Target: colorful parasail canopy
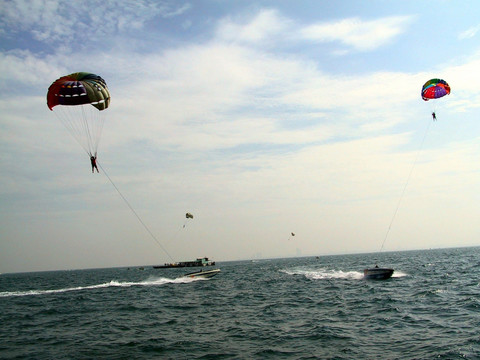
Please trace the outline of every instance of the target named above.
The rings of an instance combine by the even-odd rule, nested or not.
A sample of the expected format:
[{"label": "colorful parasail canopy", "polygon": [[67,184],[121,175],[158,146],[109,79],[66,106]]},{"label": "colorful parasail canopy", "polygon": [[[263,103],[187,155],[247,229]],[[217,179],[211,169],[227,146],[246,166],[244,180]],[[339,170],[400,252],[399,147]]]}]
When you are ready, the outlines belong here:
[{"label": "colorful parasail canopy", "polygon": [[100,110],[108,108],[110,100],[110,95],[105,81],[99,76],[91,73],[83,72],[79,72],[61,77],[51,84],[47,93],[47,107],[51,110],[58,105],[77,105],[90,104]]},{"label": "colorful parasail canopy", "polygon": [[89,157],[96,156],[101,135],[106,116],[104,110],[109,107],[111,97],[105,81],[100,76],[86,72],[78,72],[61,77],[52,83],[47,92],[47,105],[89,155]]},{"label": "colorful parasail canopy", "polygon": [[444,80],[440,79],[431,79],[424,84],[422,88],[421,95],[423,100],[427,101],[433,99],[437,99],[450,94],[450,87],[448,83]]}]

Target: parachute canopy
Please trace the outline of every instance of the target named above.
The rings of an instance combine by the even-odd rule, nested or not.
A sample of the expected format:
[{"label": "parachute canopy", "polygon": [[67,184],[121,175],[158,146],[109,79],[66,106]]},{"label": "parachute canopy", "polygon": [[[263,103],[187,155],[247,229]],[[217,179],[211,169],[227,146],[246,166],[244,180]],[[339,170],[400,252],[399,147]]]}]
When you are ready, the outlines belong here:
[{"label": "parachute canopy", "polygon": [[52,83],[49,88],[47,94],[47,105],[55,114],[71,134],[90,156],[96,155],[105,119],[105,114],[104,110],[108,108],[111,97],[105,81],[100,76],[86,72],[78,72],[61,77]]},{"label": "parachute canopy", "polygon": [[193,219],[194,216],[190,213],[186,213],[186,215],[185,215],[187,219],[189,218]]},{"label": "parachute canopy", "polygon": [[450,94],[450,87],[448,83],[444,80],[440,79],[431,79],[424,84],[422,88],[421,95],[423,100],[426,101],[433,99],[437,99]]},{"label": "parachute canopy", "polygon": [[105,81],[99,76],[91,73],[83,72],[79,72],[61,77],[51,84],[47,93],[47,105],[51,111],[56,105],[75,105],[90,104],[100,110],[108,108],[110,100],[110,95]]}]

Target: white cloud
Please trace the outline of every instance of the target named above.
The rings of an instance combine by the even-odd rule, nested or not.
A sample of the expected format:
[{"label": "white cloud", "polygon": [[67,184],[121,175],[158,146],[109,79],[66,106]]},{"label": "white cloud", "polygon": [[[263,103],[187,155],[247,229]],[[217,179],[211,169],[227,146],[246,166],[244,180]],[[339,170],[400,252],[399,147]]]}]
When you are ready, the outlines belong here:
[{"label": "white cloud", "polygon": [[217,31],[217,38],[226,41],[255,44],[256,43],[264,44],[273,38],[277,38],[281,34],[285,37],[286,31],[292,23],[289,19],[282,17],[277,10],[269,9],[260,11],[253,19],[248,18],[247,20],[242,22],[237,19],[227,18],[220,21]]},{"label": "white cloud", "polygon": [[355,49],[361,51],[367,51],[375,49],[390,42],[396,37],[403,33],[408,25],[412,20],[412,16],[393,16],[369,21],[365,21],[358,18],[354,18],[346,19],[335,22],[321,23],[308,26],[302,29],[300,33],[305,39],[320,42],[327,42],[338,41]]},{"label": "white cloud", "polygon": [[37,88],[43,86],[46,92],[46,87],[50,85],[49,80],[52,75],[58,71],[62,71],[62,67],[55,62],[52,57],[41,57],[27,50],[12,50],[12,51],[0,53],[0,77],[3,81],[0,81],[0,90],[8,94],[17,93],[24,86],[28,87],[28,93],[35,93]]},{"label": "white cloud", "polygon": [[[349,18],[334,22],[319,23],[307,26],[303,26],[286,17],[282,16],[276,9],[263,9],[255,17],[244,20],[230,17],[223,19],[219,24],[216,35],[219,40],[235,42],[246,44],[258,44],[271,46],[273,44],[284,43],[298,38],[318,42],[329,42],[338,41],[359,51],[368,51],[385,45],[404,32],[409,24],[413,20],[413,16],[394,16],[368,21],[357,18]],[[347,50],[337,50],[337,53],[344,54]]]},{"label": "white cloud", "polygon": [[479,25],[472,27],[460,33],[458,37],[460,40],[469,39],[475,37],[478,32],[479,30],[480,32],[480,23]]},{"label": "white cloud", "polygon": [[449,84],[451,88],[451,93],[449,96],[447,106],[455,110],[455,111],[464,112],[471,109],[480,107],[480,96],[478,89],[475,85],[480,81],[480,74],[478,70],[480,67],[480,52],[477,52],[460,64],[446,67],[442,72],[444,78]]},{"label": "white cloud", "polygon": [[102,1],[98,0],[89,1],[88,5],[91,10],[85,11],[86,3],[64,0],[15,0],[3,3],[3,8],[0,14],[0,31],[12,33],[23,31],[31,32],[34,39],[51,44],[57,42],[64,43],[75,40],[77,49],[85,39],[91,42],[106,42],[106,36],[114,35],[118,33],[141,29],[145,23],[157,16],[168,18],[178,16],[188,11],[191,7],[188,3],[179,3],[163,1],[141,0],[130,2],[119,0]]}]

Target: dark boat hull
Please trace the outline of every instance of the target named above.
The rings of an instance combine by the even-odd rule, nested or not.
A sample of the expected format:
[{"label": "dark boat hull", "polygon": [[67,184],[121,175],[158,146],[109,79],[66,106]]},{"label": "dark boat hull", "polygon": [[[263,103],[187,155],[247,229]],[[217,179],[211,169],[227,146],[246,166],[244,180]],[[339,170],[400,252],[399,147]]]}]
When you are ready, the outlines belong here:
[{"label": "dark boat hull", "polygon": [[208,278],[212,277],[216,275],[220,272],[220,269],[215,269],[211,270],[203,270],[186,274],[184,277],[196,278],[200,277],[201,278]]},{"label": "dark boat hull", "polygon": [[369,269],[365,269],[364,272],[364,278],[370,280],[384,280],[389,279],[392,275],[394,271],[394,269],[388,268],[371,268]]}]

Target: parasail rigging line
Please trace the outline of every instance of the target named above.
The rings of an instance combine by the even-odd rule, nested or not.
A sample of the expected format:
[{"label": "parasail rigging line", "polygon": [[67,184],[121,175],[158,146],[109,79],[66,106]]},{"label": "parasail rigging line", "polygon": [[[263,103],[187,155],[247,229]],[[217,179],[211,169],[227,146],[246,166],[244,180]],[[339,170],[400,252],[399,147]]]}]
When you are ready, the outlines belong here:
[{"label": "parasail rigging line", "polygon": [[102,166],[97,161],[97,164],[113,186],[125,203],[129,208],[147,232],[152,238],[160,247],[170,259],[173,263],[175,261],[172,257],[160,242],[155,236],[138,214],[126,198],[112,180],[108,174]]},{"label": "parasail rigging line", "polygon": [[[60,107],[56,107],[53,113],[79,145],[80,145],[89,157],[97,154],[99,144],[105,119],[99,114],[96,113],[99,111],[92,107],[91,109],[85,106],[78,106],[75,112],[68,111]],[[89,118],[95,119],[89,125]]]},{"label": "parasail rigging line", "polygon": [[168,242],[166,243],[167,245],[175,240],[180,232],[180,231],[184,231],[186,229],[188,220],[189,218],[193,219],[193,215],[189,213],[186,214],[186,219],[182,227],[178,229]]},{"label": "parasail rigging line", "polygon": [[419,148],[418,150],[413,164],[408,175],[407,179],[396,207],[386,233],[380,249],[380,253],[383,250],[384,246],[389,234],[399,209],[409,183],[415,167],[418,161],[420,153],[423,148],[424,143],[429,130],[432,123],[432,121],[428,121],[428,125],[425,132]]}]

